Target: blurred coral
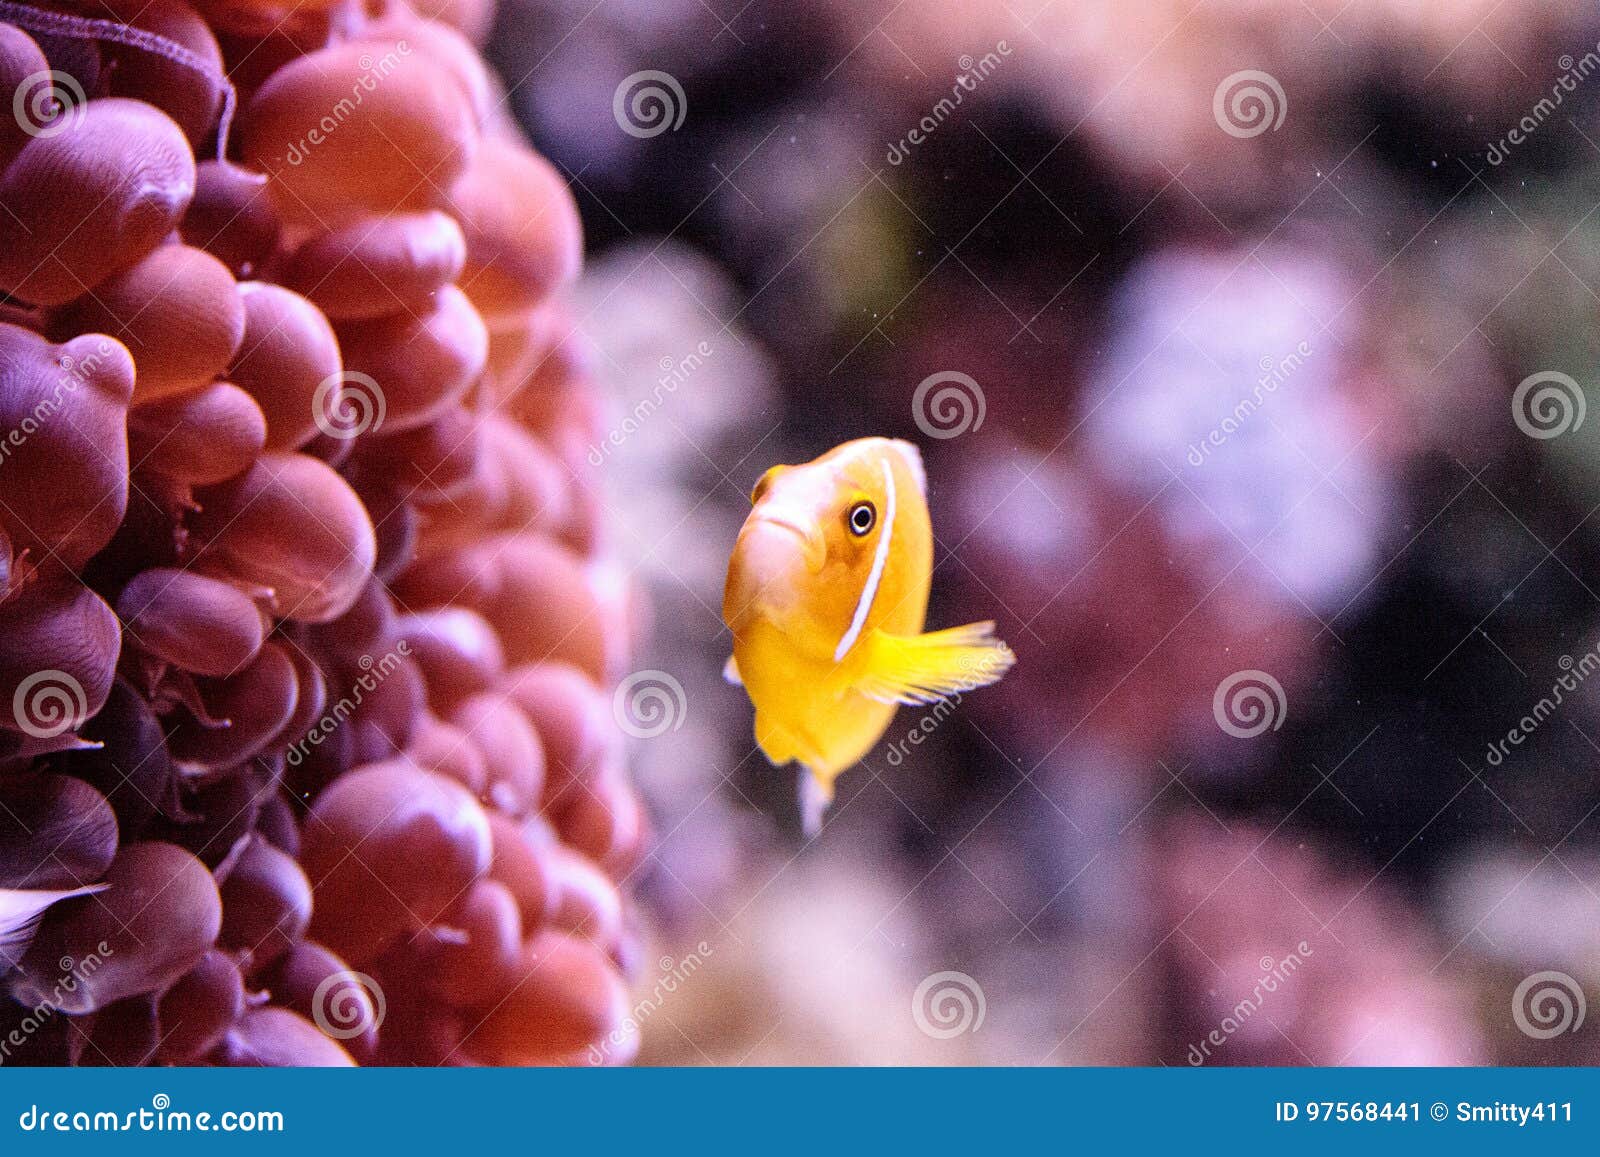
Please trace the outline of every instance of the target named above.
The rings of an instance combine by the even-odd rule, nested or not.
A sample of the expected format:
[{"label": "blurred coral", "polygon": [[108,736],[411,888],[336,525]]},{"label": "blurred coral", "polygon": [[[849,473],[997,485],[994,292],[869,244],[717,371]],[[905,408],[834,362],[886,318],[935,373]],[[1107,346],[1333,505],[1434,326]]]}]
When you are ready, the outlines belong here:
[{"label": "blurred coral", "polygon": [[1442,970],[1443,952],[1424,930],[1406,928],[1404,901],[1390,888],[1367,876],[1338,870],[1317,849],[1292,845],[1272,832],[1222,829],[1215,821],[1191,816],[1162,833],[1161,920],[1177,930],[1159,945],[1173,1016],[1165,1060],[1173,1064],[1462,1065],[1489,1060],[1469,1012],[1469,996],[1457,978]]},{"label": "blurred coral", "polygon": [[[1258,981],[1260,957],[1310,946],[1305,969],[1265,1009],[1298,1047],[1258,1020],[1204,1063],[1556,1062],[1585,1054],[1580,1036],[1535,1042],[1509,1014],[1519,979],[1558,967],[1594,992],[1594,954],[1549,929],[1583,922],[1587,891],[1551,861],[1522,879],[1550,847],[1587,883],[1595,843],[1594,690],[1566,688],[1560,723],[1544,723],[1553,685],[1594,649],[1598,423],[1583,420],[1600,275],[1593,216],[1600,15],[1582,2],[1055,3],[620,4],[509,0],[494,44],[515,107],[574,186],[597,257],[572,317],[595,340],[611,403],[587,452],[650,596],[654,642],[638,665],[679,688],[672,727],[635,745],[661,826],[646,894],[665,951],[636,1006],[647,1060],[1179,1063]],[[715,614],[728,544],[759,472],[869,432],[913,438],[924,450],[936,536],[935,615],[949,622],[994,615],[1020,660],[1004,682],[951,708],[904,713],[852,781],[816,844],[794,845],[787,780],[736,740],[748,722],[717,679],[728,643]],[[959,970],[946,1010],[988,996],[982,1031],[916,1032],[913,998],[924,983]],[[763,390],[723,383],[726,353],[776,353]],[[649,125],[623,124],[644,77],[667,114]],[[1557,436],[1507,405],[1530,378]],[[953,384],[941,428],[926,391]]]}]

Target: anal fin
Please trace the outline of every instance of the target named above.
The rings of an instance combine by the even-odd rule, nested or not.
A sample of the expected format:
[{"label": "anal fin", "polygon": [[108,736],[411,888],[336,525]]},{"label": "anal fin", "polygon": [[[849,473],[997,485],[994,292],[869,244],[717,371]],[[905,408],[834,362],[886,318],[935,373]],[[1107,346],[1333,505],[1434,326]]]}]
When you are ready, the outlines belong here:
[{"label": "anal fin", "polygon": [[832,802],[834,794],[831,783],[826,783],[806,766],[801,765],[798,774],[798,797],[803,833],[809,840],[819,833],[823,815]]}]

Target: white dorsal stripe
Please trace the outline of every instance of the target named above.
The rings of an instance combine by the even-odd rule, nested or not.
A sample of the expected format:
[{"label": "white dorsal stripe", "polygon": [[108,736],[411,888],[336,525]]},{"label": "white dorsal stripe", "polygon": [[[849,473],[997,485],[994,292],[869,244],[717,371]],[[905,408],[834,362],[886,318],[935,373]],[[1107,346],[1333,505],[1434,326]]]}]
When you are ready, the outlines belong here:
[{"label": "white dorsal stripe", "polygon": [[856,643],[863,629],[877,594],[886,567],[895,525],[897,500],[895,479],[890,462],[884,458],[882,465],[886,487],[886,510],[881,532],[872,564],[849,627],[837,646],[834,658],[838,663]]},{"label": "white dorsal stripe", "polygon": [[925,469],[920,453],[916,446],[902,440],[893,440],[889,443],[901,455],[918,486],[919,493],[925,497],[927,493],[927,485]]}]

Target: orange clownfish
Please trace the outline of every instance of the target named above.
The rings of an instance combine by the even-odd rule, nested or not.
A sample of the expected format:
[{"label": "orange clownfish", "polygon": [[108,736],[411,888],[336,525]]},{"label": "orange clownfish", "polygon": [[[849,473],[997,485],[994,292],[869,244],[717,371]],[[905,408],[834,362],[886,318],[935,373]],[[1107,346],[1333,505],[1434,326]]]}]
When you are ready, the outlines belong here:
[{"label": "orange clownfish", "polygon": [[722,613],[735,643],[724,674],[731,683],[743,684],[755,708],[755,738],[772,764],[800,763],[800,801],[807,834],[815,833],[839,775],[860,760],[884,734],[899,704],[927,704],[998,680],[1014,663],[1014,655],[987,621],[930,633],[923,631],[933,567],[933,543],[921,455],[911,443],[878,437],[850,441],[805,465],[771,467],[752,492],[753,509],[741,529],[730,559]]}]

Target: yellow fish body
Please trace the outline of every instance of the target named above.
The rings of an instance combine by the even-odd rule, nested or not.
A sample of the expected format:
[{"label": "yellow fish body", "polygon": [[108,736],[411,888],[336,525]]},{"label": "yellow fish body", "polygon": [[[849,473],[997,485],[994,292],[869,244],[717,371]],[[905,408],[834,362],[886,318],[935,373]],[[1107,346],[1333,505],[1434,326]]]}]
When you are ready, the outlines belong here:
[{"label": "yellow fish body", "polygon": [[923,632],[933,566],[933,542],[921,455],[911,443],[879,437],[850,441],[805,465],[772,467],[752,491],[753,510],[743,525],[730,559],[722,614],[735,642],[726,671],[729,681],[743,684],[755,707],[755,738],[775,766],[798,761],[805,830],[815,832],[839,774],[859,761],[884,734],[899,704],[925,704],[999,680],[1015,659],[988,621],[932,633]]}]

